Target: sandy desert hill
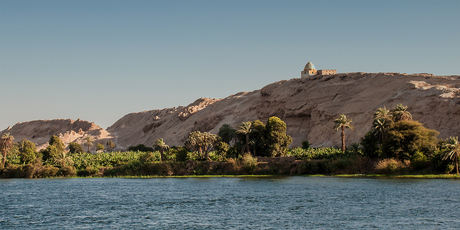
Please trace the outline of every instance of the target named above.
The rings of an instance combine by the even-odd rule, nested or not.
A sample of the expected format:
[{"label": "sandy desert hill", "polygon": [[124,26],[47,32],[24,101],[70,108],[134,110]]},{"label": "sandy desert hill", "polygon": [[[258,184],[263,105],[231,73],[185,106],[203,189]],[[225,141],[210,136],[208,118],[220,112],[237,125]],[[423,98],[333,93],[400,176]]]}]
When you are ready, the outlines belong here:
[{"label": "sandy desert hill", "polygon": [[460,135],[460,76],[434,76],[430,74],[370,73],[341,73],[343,74],[313,76],[309,78],[285,80],[270,84],[259,90],[239,93],[222,99],[201,98],[187,106],[140,112],[127,114],[105,130],[91,122],[89,128],[76,129],[74,124],[78,121],[64,120],[36,121],[17,124],[10,129],[1,132],[10,132],[19,142],[23,137],[31,140],[41,146],[45,146],[51,135],[60,135],[66,144],[72,141],[81,142],[84,135],[90,135],[98,142],[103,143],[113,139],[119,149],[125,149],[130,146],[140,144],[152,146],[156,139],[163,138],[168,145],[173,146],[183,145],[189,132],[196,131],[216,133],[223,124],[229,124],[236,128],[241,122],[259,119],[265,123],[270,116],[277,116],[287,123],[287,133],[293,137],[292,147],[300,146],[302,141],[307,140],[314,146],[340,146],[340,133],[333,130],[334,120],[341,113],[352,119],[355,130],[346,132],[348,144],[359,141],[371,128],[373,112],[379,107],[393,108],[399,103],[408,106],[414,120],[418,120],[427,127],[440,132],[439,138]]}]

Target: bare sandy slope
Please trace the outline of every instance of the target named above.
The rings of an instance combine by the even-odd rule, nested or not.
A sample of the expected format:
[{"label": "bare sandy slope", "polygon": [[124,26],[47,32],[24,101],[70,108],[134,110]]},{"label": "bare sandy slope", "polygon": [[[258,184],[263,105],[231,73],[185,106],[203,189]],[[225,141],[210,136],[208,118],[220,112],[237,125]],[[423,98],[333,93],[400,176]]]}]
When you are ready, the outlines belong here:
[{"label": "bare sandy slope", "polygon": [[[397,104],[401,103],[409,107],[414,119],[419,121],[429,128],[435,129],[440,132],[439,138],[460,135],[460,76],[439,77],[425,74],[411,75],[392,73],[348,73],[325,76],[315,76],[309,79],[293,79],[274,83],[254,92],[242,92],[223,99],[213,99],[201,98],[186,107],[181,107],[127,114],[105,130],[91,123],[91,128],[76,130],[71,120],[37,121],[18,124],[9,130],[18,142],[23,137],[40,144],[54,134],[61,136],[66,144],[71,141],[80,142],[85,135],[91,135],[99,142],[104,143],[113,138],[119,149],[125,149],[130,146],[140,144],[152,146],[156,139],[163,138],[169,146],[183,145],[189,132],[197,130],[216,133],[224,123],[236,127],[244,121],[260,120],[265,123],[270,116],[278,116],[287,123],[287,133],[293,137],[292,146],[300,146],[302,141],[307,140],[314,146],[340,146],[340,133],[333,129],[333,120],[341,113],[352,119],[355,130],[346,132],[348,144],[356,142],[370,130],[373,112],[380,107],[392,108]],[[51,121],[54,125],[47,125]]]},{"label": "bare sandy slope", "polygon": [[380,107],[392,108],[401,103],[408,106],[413,118],[421,122],[430,128],[438,130],[441,138],[459,134],[460,122],[460,80],[458,76],[443,77],[433,76],[425,74],[413,75],[386,73],[349,73],[326,76],[318,76],[308,79],[295,79],[273,83],[259,90],[239,93],[220,100],[207,99],[201,98],[186,107],[128,114],[106,130],[119,137],[118,142],[125,146],[141,143],[150,146],[159,138],[163,138],[170,145],[183,145],[189,132],[197,130],[217,133],[222,124],[229,124],[236,128],[241,122],[258,119],[264,122],[271,116],[278,116],[287,123],[287,133],[293,137],[292,146],[300,146],[302,141],[307,140],[314,146],[340,146],[340,134],[333,129],[333,120],[340,114],[345,114],[354,121],[355,131],[347,131],[347,143],[359,142],[360,138],[371,129],[373,111]]}]

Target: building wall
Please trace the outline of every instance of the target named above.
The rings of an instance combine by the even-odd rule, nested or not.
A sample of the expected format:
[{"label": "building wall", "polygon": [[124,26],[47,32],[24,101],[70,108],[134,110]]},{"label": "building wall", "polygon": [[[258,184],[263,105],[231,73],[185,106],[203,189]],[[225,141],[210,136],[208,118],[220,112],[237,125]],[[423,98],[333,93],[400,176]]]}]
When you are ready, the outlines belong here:
[{"label": "building wall", "polygon": [[330,75],[337,74],[337,70],[327,69],[323,69],[325,70],[319,70],[317,71],[318,75]]},{"label": "building wall", "polygon": [[303,78],[308,77],[312,75],[316,75],[317,73],[317,71],[315,70],[311,70],[305,71],[306,70],[302,71],[301,72],[301,78]]}]

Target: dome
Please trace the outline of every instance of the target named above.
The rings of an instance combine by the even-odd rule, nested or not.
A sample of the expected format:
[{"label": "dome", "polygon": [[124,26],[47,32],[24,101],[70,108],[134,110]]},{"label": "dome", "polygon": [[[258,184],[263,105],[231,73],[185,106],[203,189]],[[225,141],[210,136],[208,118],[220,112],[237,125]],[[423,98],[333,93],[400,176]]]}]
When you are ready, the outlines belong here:
[{"label": "dome", "polygon": [[305,71],[310,70],[316,70],[315,66],[310,62],[308,62],[305,67],[304,69]]}]

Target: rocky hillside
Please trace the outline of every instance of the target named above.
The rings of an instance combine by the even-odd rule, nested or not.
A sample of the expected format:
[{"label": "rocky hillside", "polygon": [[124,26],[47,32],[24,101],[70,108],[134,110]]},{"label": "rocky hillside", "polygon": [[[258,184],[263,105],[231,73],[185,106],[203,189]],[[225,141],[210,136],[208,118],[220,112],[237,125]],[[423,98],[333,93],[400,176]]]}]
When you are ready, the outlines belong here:
[{"label": "rocky hillside", "polygon": [[12,127],[2,131],[1,134],[8,132],[12,134],[15,139],[15,142],[19,142],[24,138],[33,142],[36,144],[38,149],[42,149],[47,147],[51,136],[56,135],[67,145],[71,142],[76,142],[81,144],[85,143],[83,139],[89,136],[97,141],[93,144],[100,143],[104,144],[109,140],[114,140],[110,133],[92,122],[85,121],[78,119],[79,120],[63,119],[58,119],[56,120],[39,120],[20,123],[17,124]]},{"label": "rocky hillside", "polygon": [[[308,79],[294,79],[276,82],[254,92],[242,92],[223,99],[212,99],[200,98],[188,106],[128,114],[107,129],[96,128],[101,134],[100,140],[114,138],[118,148],[124,149],[132,145],[143,144],[151,147],[157,138],[163,138],[170,146],[183,145],[189,132],[198,130],[216,133],[224,123],[236,127],[242,122],[258,119],[265,123],[270,116],[278,116],[287,123],[287,133],[293,137],[292,146],[300,146],[302,141],[307,140],[314,146],[340,146],[340,133],[333,130],[333,120],[340,114],[345,114],[354,121],[355,131],[347,131],[347,143],[358,142],[362,136],[370,130],[373,112],[380,107],[392,108],[401,103],[409,107],[414,119],[439,132],[441,138],[460,135],[460,76],[433,76],[429,74],[416,74],[412,75],[393,73],[346,73],[327,76],[315,76]],[[48,139],[52,131],[38,131],[32,128],[25,129],[25,123],[15,125],[10,131],[18,140],[23,137],[33,140],[32,136]],[[55,135],[58,131],[63,136],[80,132],[67,125],[56,125]],[[20,136],[15,133],[17,125],[24,126]]]}]

